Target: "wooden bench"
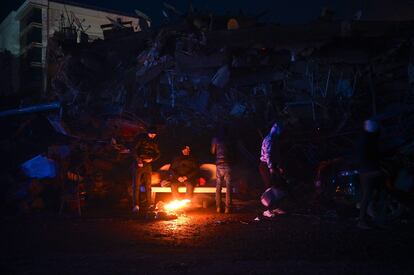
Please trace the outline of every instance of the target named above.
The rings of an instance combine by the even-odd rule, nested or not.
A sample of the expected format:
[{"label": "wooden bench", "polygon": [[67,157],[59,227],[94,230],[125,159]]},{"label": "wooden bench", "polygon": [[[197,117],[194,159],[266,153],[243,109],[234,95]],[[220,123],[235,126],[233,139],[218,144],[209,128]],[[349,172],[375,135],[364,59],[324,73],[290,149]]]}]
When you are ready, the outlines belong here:
[{"label": "wooden bench", "polygon": [[[171,187],[152,186],[151,189],[151,198],[152,202],[155,202],[156,194],[159,193],[171,193]],[[194,189],[194,193],[216,193],[216,187],[210,186],[196,186]],[[180,193],[186,193],[186,187],[181,185],[178,189],[179,194]],[[225,193],[227,192],[227,188],[226,187],[222,187],[221,193]],[[233,188],[232,187],[232,192],[235,193],[237,189]]]},{"label": "wooden bench", "polygon": [[[208,181],[208,186],[196,186],[194,189],[194,193],[202,193],[207,194],[205,193],[216,194],[216,187],[214,186],[216,179],[216,168],[215,164],[206,163],[201,165],[200,166],[200,176]],[[166,164],[157,171],[152,173],[152,178],[151,182],[157,184],[167,177],[169,168],[170,168],[170,164]],[[151,188],[151,198],[152,202],[155,202],[156,194],[159,193],[171,193],[171,186],[164,187],[157,185],[153,185]],[[186,187],[181,185],[178,189],[178,193],[186,193]],[[226,187],[223,187],[221,193],[227,193]],[[232,188],[232,192],[234,193],[236,192],[236,188]]]}]

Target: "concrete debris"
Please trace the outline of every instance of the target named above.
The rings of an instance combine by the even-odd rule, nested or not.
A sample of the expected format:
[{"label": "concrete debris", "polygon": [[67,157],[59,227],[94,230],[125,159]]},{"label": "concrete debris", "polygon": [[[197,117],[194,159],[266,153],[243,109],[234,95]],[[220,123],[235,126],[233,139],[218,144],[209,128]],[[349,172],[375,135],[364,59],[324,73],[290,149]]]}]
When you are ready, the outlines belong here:
[{"label": "concrete debris", "polygon": [[[309,177],[321,161],[348,154],[360,130],[361,121],[370,116],[384,117],[391,122],[383,126],[393,125],[392,136],[405,141],[414,136],[414,104],[412,56],[414,22],[367,22],[359,20],[343,23],[322,17],[316,22],[304,25],[279,25],[263,24],[255,17],[229,15],[219,16],[201,11],[194,11],[186,14],[167,4],[164,11],[167,21],[159,28],[150,27],[150,18],[140,11],[136,12],[146,26],[142,25],[143,31],[131,33],[129,23],[111,18],[105,29],[105,40],[77,44],[69,43],[59,36],[51,38],[48,44],[48,91],[43,96],[44,102],[58,102],[55,108],[61,107],[59,115],[49,116],[48,131],[52,130],[55,139],[47,144],[33,146],[45,131],[30,131],[45,123],[40,112],[17,123],[21,127],[6,131],[13,141],[1,143],[1,153],[12,156],[12,148],[31,148],[14,161],[16,166],[34,155],[46,152],[49,146],[70,146],[71,155],[81,155],[83,162],[83,172],[90,183],[89,193],[99,197],[117,193],[124,198],[128,195],[122,193],[128,180],[128,150],[137,134],[142,133],[151,124],[157,124],[169,140],[165,142],[166,153],[161,162],[168,163],[174,154],[174,142],[190,137],[200,144],[208,144],[213,129],[219,124],[231,125],[242,164],[251,168],[257,164],[257,149],[263,134],[276,119],[284,122],[289,138],[282,140],[287,172],[302,171],[298,177]],[[66,165],[70,160],[62,156],[60,165]],[[22,140],[26,147],[16,144]]]},{"label": "concrete debris", "polygon": [[[300,26],[262,26],[243,23],[245,19],[230,16],[220,24],[211,26],[206,29],[194,27],[205,21],[202,15],[193,14],[191,20],[178,23],[170,23],[162,27],[119,37],[66,49],[59,46],[59,41],[54,41],[49,54],[54,57],[51,67],[55,68],[50,75],[50,97],[58,97],[67,108],[68,113],[75,114],[82,110],[92,110],[96,113],[108,112],[115,108],[120,112],[140,113],[144,119],[178,123],[182,123],[182,116],[186,117],[184,125],[214,125],[222,115],[215,113],[219,110],[238,119],[242,116],[264,118],[258,127],[264,127],[277,116],[289,121],[294,128],[310,117],[314,124],[324,125],[326,133],[346,115],[352,104],[354,110],[367,110],[366,106],[372,104],[367,93],[366,66],[376,66],[376,80],[384,79],[380,75],[386,75],[405,66],[410,72],[409,53],[403,63],[403,57],[410,45],[410,41],[395,43],[390,37],[387,44],[375,42],[389,36],[404,39],[412,24],[408,22],[399,24],[398,32],[393,32],[396,22],[367,24],[361,21],[354,21],[348,24],[347,35],[341,36],[342,23],[331,21]],[[283,112],[287,102],[294,102],[300,99],[312,102],[311,107],[293,112]],[[195,122],[201,111],[206,118],[207,124]],[[179,15],[171,9],[166,8],[167,13],[181,18],[189,15]],[[352,128],[356,123],[349,119],[342,128]],[[392,68],[386,60],[395,60],[398,55],[400,59]],[[161,110],[156,117],[147,110],[155,108]],[[236,88],[238,92],[237,96],[227,97]],[[229,24],[233,26],[237,22],[238,27],[227,30]],[[352,100],[355,94],[359,94],[361,100]],[[218,17],[213,15],[213,22],[221,22]],[[143,19],[150,21],[145,15],[138,11]],[[266,90],[256,88],[260,85],[266,85]],[[395,77],[388,81],[402,81]],[[374,55],[371,47],[377,47]]]}]

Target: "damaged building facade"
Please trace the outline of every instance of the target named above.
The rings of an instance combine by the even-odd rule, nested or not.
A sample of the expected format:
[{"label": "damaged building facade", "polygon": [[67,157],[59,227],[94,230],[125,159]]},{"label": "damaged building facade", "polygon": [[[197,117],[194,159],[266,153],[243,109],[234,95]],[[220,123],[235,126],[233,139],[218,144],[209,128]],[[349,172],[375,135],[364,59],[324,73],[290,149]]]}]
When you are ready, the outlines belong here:
[{"label": "damaged building facade", "polygon": [[21,89],[22,93],[27,95],[32,94],[39,96],[44,95],[47,89],[48,61],[47,63],[48,39],[53,36],[57,32],[68,40],[74,43],[87,43],[95,40],[104,38],[104,33],[100,25],[110,24],[113,21],[128,22],[132,32],[136,32],[140,30],[139,25],[139,19],[133,15],[101,8],[83,5],[75,2],[54,0],[55,1],[43,0],[26,0],[16,11],[12,11],[3,21],[0,25],[0,51],[9,51],[13,56],[18,57],[19,62],[15,62],[12,69],[14,70],[13,76],[20,78],[17,80],[13,80],[12,90],[16,92]]}]

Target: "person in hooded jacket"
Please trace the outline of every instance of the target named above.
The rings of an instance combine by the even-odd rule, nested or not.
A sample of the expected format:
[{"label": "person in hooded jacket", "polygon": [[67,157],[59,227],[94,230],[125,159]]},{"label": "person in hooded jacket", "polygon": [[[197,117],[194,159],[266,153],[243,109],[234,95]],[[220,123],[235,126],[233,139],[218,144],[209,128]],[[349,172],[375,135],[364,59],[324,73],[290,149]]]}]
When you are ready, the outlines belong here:
[{"label": "person in hooded jacket", "polygon": [[[284,190],[285,188],[285,181],[283,175],[284,171],[282,167],[282,162],[280,150],[280,137],[282,130],[282,126],[280,122],[275,122],[272,127],[268,135],[263,140],[261,148],[261,153],[259,169],[262,179],[264,183],[265,191],[261,197],[261,201],[264,206],[266,206],[267,210],[263,212],[263,216],[271,218],[277,215],[285,214],[286,212],[278,207],[280,200],[285,197],[286,193]],[[272,196],[268,197],[270,193]],[[276,196],[273,196],[275,192]]]},{"label": "person in hooded jacket", "polygon": [[141,185],[145,187],[147,209],[151,207],[151,184],[152,166],[152,162],[156,160],[160,157],[160,151],[157,144],[156,139],[157,134],[155,127],[149,127],[146,133],[142,134],[137,137],[133,151],[134,157],[132,172],[132,201],[133,207],[132,212],[137,212],[140,208],[139,206],[140,202],[139,194]]},{"label": "person in hooded jacket", "polygon": [[264,139],[262,143],[261,150],[261,154],[259,167],[259,171],[263,180],[265,188],[270,188],[268,187],[279,185],[280,183],[277,178],[283,174],[282,163],[280,152],[280,136],[282,131],[282,127],[280,122],[273,123],[273,125],[268,135]]}]

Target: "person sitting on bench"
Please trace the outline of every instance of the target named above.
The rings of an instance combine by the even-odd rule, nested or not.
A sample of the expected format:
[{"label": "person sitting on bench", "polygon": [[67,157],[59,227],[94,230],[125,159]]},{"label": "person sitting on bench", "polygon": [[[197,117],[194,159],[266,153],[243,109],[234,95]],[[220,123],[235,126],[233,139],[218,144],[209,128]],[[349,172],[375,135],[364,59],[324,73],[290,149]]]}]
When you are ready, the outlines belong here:
[{"label": "person sitting on bench", "polygon": [[179,198],[178,187],[184,184],[186,185],[186,198],[191,200],[192,198],[194,188],[197,184],[197,181],[199,173],[199,165],[196,159],[190,155],[191,150],[189,145],[185,145],[180,148],[181,150],[181,155],[175,158],[172,162],[170,167],[171,177],[171,189],[174,201]]}]

